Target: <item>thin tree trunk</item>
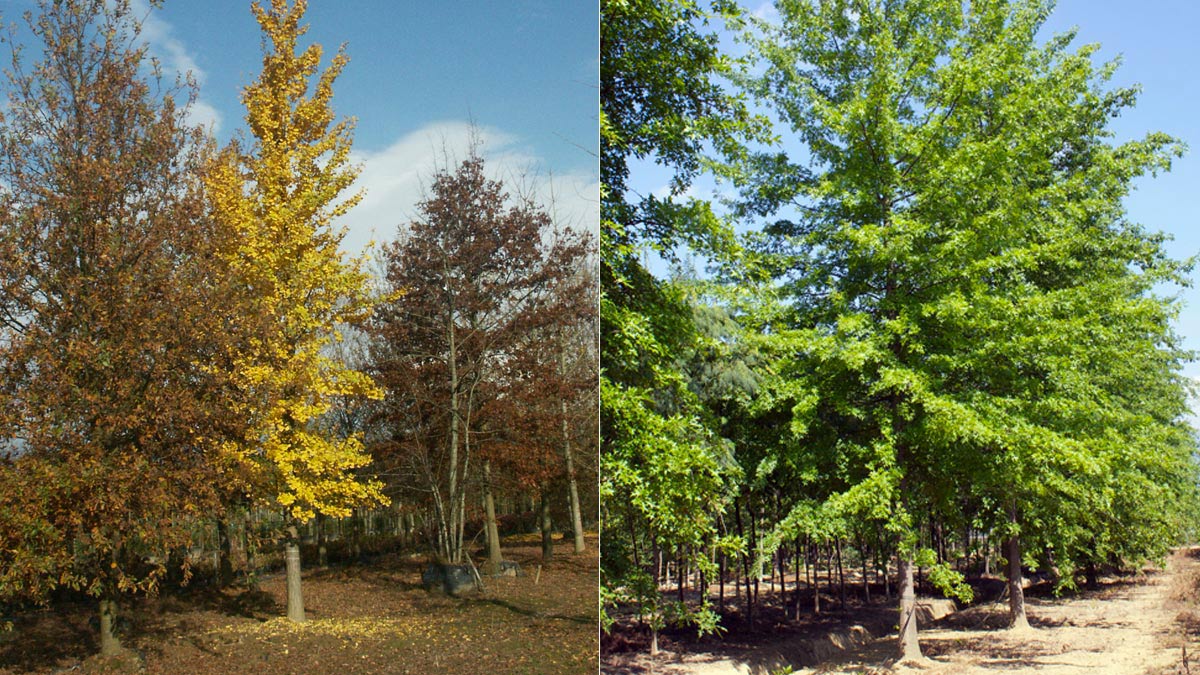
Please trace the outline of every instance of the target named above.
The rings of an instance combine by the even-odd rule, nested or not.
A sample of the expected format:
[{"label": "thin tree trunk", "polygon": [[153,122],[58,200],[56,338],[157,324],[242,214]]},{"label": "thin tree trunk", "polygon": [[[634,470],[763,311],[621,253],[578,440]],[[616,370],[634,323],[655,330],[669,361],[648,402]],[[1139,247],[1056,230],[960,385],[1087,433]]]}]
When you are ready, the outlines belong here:
[{"label": "thin tree trunk", "polygon": [[[750,503],[748,500],[747,505],[747,514],[749,519],[751,542],[747,552],[752,552],[758,550],[757,528],[756,523],[757,519],[757,515],[750,507]],[[752,606],[756,608],[758,604],[759,594],[759,590],[761,574],[757,573],[753,575],[754,590]],[[754,570],[758,573],[762,570]]]},{"label": "thin tree trunk", "polygon": [[1097,590],[1099,587],[1099,572],[1096,558],[1097,544],[1095,537],[1090,540],[1091,550],[1087,563],[1085,571],[1086,575],[1086,586],[1088,590]]},{"label": "thin tree trunk", "polygon": [[304,609],[301,585],[301,566],[299,540],[297,524],[293,521],[288,526],[286,531],[285,548],[286,581],[287,599],[287,619],[297,623],[302,623],[306,621]]},{"label": "thin tree trunk", "polygon": [[[1017,630],[1029,630],[1030,626],[1027,619],[1024,600],[1019,534],[1014,529],[1007,542],[1008,578],[1010,617],[1010,628]],[[1010,507],[1010,522],[1015,528],[1018,518],[1015,504]]]},{"label": "thin tree trunk", "polygon": [[912,553],[899,553],[900,614],[899,639],[899,658],[901,662],[923,660],[918,640],[918,630],[916,608],[916,598],[914,584],[914,567]]},{"label": "thin tree trunk", "polygon": [[815,616],[820,614],[820,599],[819,576],[819,562],[820,558],[819,543],[814,542],[812,546],[812,580],[811,585],[813,592],[813,607]]},{"label": "thin tree trunk", "polygon": [[547,562],[551,560],[553,556],[552,527],[551,514],[546,491],[543,491],[541,496],[540,511],[541,531],[542,553],[542,559]]},{"label": "thin tree trunk", "polygon": [[720,564],[719,565],[719,594],[718,613],[723,615],[725,611],[725,579],[727,572],[727,557],[723,550],[719,555]]},{"label": "thin tree trunk", "polygon": [[836,542],[837,567],[839,582],[839,594],[840,608],[844,610],[846,605],[845,578],[842,557],[842,547],[841,540],[839,537]]},{"label": "thin tree trunk", "polygon": [[826,555],[827,571],[827,587],[832,600],[834,593],[834,542],[831,541],[827,543]]},{"label": "thin tree trunk", "polygon": [[[752,627],[753,623],[752,606],[750,583],[750,579],[749,558],[747,553],[742,555],[743,578],[745,585],[745,603],[746,607],[745,612],[748,622]],[[745,541],[744,527],[741,514],[740,501],[735,499],[735,518],[739,537]]]},{"label": "thin tree trunk", "polygon": [[985,534],[983,541],[983,546],[982,550],[983,552],[984,564],[983,573],[985,577],[991,575],[990,562],[990,536]]},{"label": "thin tree trunk", "polygon": [[[565,398],[561,403],[562,425],[563,442],[569,490],[571,516],[574,539],[574,553],[579,554],[585,550],[585,544],[581,511],[578,490],[571,449],[567,415],[568,409]],[[560,373],[565,375],[566,367],[566,357],[565,342],[560,332]]]},{"label": "thin tree trunk", "polygon": [[99,623],[100,653],[104,656],[110,656],[118,654],[122,649],[119,641],[115,634],[114,629],[117,607],[115,599],[107,595],[99,600]]},{"label": "thin tree trunk", "polygon": [[232,584],[233,578],[233,570],[231,556],[231,544],[227,522],[222,517],[216,521],[217,532],[219,543],[219,557],[217,573],[218,588],[225,588]]},{"label": "thin tree trunk", "polygon": [[257,591],[257,562],[256,558],[257,546],[257,539],[256,524],[254,519],[253,510],[248,510],[243,525],[244,549],[246,553],[246,567],[245,571],[247,587],[249,591]]},{"label": "thin tree trunk", "polygon": [[800,578],[802,560],[801,551],[801,544],[799,536],[795,543],[794,573],[795,581],[795,605],[794,609],[796,622],[800,620],[801,609]]},{"label": "thin tree trunk", "polygon": [[483,461],[484,475],[484,499],[488,552],[488,567],[491,574],[499,574],[502,560],[502,555],[496,518],[494,498],[490,469],[490,461]]},{"label": "thin tree trunk", "polygon": [[460,562],[460,551],[455,547],[458,512],[458,463],[460,415],[459,406],[459,382],[457,366],[456,333],[453,319],[454,313],[453,301],[448,314],[452,319],[448,322],[448,346],[447,363],[450,382],[450,423],[448,469],[448,488],[447,499],[450,512],[443,519],[444,535],[446,539],[443,550],[448,563],[455,564]]},{"label": "thin tree trunk", "polygon": [[317,514],[316,521],[316,533],[318,553],[318,567],[323,568],[328,567],[328,561],[326,523],[327,518],[322,514]]},{"label": "thin tree trunk", "polygon": [[862,562],[863,585],[864,591],[864,603],[868,605],[870,604],[869,562],[870,557],[865,537],[860,546],[860,550]]},{"label": "thin tree trunk", "polygon": [[685,566],[684,551],[680,547],[677,559],[677,585],[678,583],[677,594],[678,600],[681,604],[685,602],[686,585],[687,575],[685,572]]}]

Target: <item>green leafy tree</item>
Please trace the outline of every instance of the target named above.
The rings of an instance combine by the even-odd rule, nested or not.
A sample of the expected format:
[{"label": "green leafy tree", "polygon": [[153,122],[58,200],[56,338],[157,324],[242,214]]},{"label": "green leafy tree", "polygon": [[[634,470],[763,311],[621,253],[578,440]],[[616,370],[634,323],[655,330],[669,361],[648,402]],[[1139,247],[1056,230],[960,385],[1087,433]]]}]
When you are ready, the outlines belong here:
[{"label": "green leafy tree", "polygon": [[[955,491],[983,478],[1001,491],[993,495],[1008,516],[1007,535],[1015,544],[1020,510],[1047,484],[1097,497],[1108,446],[1099,438],[1130,440],[1106,413],[1112,397],[1099,398],[1116,346],[1159,355],[1168,347],[1167,303],[1148,292],[1157,280],[1179,280],[1178,267],[1163,258],[1159,239],[1124,221],[1120,201],[1134,177],[1168,166],[1179,146],[1161,133],[1113,148],[1104,124],[1110,115],[1133,103],[1132,91],[1102,88],[1112,68],[1092,69],[1092,47],[1068,53],[1069,34],[1039,45],[1035,37],[1051,6],[1048,2],[779,2],[780,26],[766,26],[756,44],[766,70],[745,83],[773,107],[807,152],[802,161],[779,152],[761,152],[744,164],[744,212],[767,214],[786,206],[794,215],[767,228],[762,252],[772,258],[781,286],[794,292],[794,327],[805,337],[799,354],[817,391],[814,404],[794,410],[804,439],[852,468],[849,487],[830,499],[886,509],[886,526],[900,555],[900,660],[919,659],[913,578],[921,522],[956,515]],[[1159,371],[1168,390],[1175,377],[1170,364]],[[1123,335],[1090,341],[1109,330]]]},{"label": "green leafy tree", "polygon": [[[626,594],[635,598],[657,626],[661,621],[657,583],[649,574],[650,548],[699,551],[715,531],[715,516],[723,510],[736,470],[724,444],[704,421],[701,408],[676,369],[673,356],[696,339],[690,309],[679,291],[650,275],[638,258],[646,248],[670,258],[678,245],[706,254],[730,249],[732,232],[703,200],[678,198],[703,165],[701,151],[710,143],[720,152],[736,152],[743,138],[763,131],[741,102],[723,91],[718,79],[731,63],[717,50],[715,34],[707,33],[707,22],[737,20],[741,12],[733,3],[717,2],[708,10],[689,0],[601,2],[601,332],[601,468],[602,593],[607,602]],[[632,161],[648,158],[673,169],[671,198],[639,198],[629,190]],[[691,618],[711,627],[713,616],[705,611]],[[707,564],[708,556],[697,556],[696,564]]]}]

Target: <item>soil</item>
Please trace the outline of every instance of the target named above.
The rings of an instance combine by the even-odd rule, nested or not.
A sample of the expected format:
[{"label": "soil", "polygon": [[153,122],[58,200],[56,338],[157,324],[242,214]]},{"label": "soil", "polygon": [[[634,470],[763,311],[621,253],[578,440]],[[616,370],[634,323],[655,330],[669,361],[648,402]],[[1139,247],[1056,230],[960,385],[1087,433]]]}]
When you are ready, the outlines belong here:
[{"label": "soil", "polygon": [[257,590],[199,588],[123,603],[118,620],[119,636],[130,657],[117,660],[97,658],[97,633],[90,624],[92,604],[57,602],[49,609],[15,615],[13,631],[0,634],[0,675],[106,672],[140,662],[140,671],[152,675],[226,673],[331,675],[424,673],[557,675],[594,673],[598,670],[597,541],[593,534],[583,555],[573,555],[570,541],[557,541],[552,562],[541,565],[541,542],[529,537],[505,541],[505,558],[520,563],[524,576],[484,579],[485,591],[454,597],[423,591],[420,578],[428,562],[424,555],[386,554],[367,564],[305,571],[303,589],[308,622],[296,625],[284,619],[285,586],[282,574],[262,579]]},{"label": "soil", "polygon": [[[986,675],[1033,672],[1043,675],[1110,674],[1151,675],[1200,674],[1200,548],[1177,550],[1164,569],[1148,569],[1137,575],[1103,578],[1100,589],[1056,599],[1046,584],[1027,592],[1027,611],[1032,628],[1028,632],[1007,630],[1007,604],[1001,601],[977,605],[921,626],[920,639],[925,660],[918,664],[898,666],[893,663],[897,648],[895,636],[849,642],[818,664],[794,668],[795,673],[861,674]],[[617,674],[649,673],[683,675],[768,674],[787,671],[773,655],[786,654],[786,649],[770,649],[771,643],[794,644],[801,636],[813,640],[846,633],[856,622],[877,635],[890,633],[872,612],[857,621],[852,610],[817,625],[760,628],[767,639],[735,637],[727,647],[720,640],[690,641],[668,635],[663,654],[652,660],[644,652],[613,647],[611,638],[605,645],[602,672]],[[891,610],[890,623],[895,624],[895,610]]]}]

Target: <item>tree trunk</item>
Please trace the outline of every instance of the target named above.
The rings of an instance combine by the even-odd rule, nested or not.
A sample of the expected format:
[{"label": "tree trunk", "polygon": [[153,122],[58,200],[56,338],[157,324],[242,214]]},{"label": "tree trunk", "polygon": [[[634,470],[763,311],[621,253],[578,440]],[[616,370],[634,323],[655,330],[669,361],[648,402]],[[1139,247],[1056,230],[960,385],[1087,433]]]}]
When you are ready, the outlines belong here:
[{"label": "tree trunk", "polygon": [[256,552],[257,542],[257,534],[254,530],[256,526],[252,511],[248,511],[243,524],[243,545],[246,556],[246,567],[245,572],[247,588],[251,591],[258,591],[257,582]]},{"label": "tree trunk", "polygon": [[540,509],[541,536],[542,548],[542,557],[543,561],[547,562],[551,560],[553,556],[552,527],[552,523],[549,502],[546,491],[543,491],[541,496]]},{"label": "tree trunk", "polygon": [[[570,513],[574,538],[574,554],[581,554],[585,549],[585,544],[580,503],[576,478],[570,444],[570,438],[567,415],[568,411],[567,403],[565,399],[561,401],[562,429],[565,459],[569,489]],[[565,343],[560,333],[560,374],[565,375],[566,367],[566,356]]]},{"label": "tree trunk", "polygon": [[984,536],[982,552],[983,550],[983,573],[985,577],[991,575],[990,556],[990,536],[986,535]]},{"label": "tree trunk", "polygon": [[217,572],[217,584],[219,588],[225,588],[232,584],[233,578],[233,570],[231,556],[231,543],[227,522],[223,518],[217,520],[216,525],[219,544],[219,558]]},{"label": "tree trunk", "polygon": [[869,563],[870,558],[867,545],[863,542],[861,549],[864,596],[864,603],[870,605]]},{"label": "tree trunk", "polygon": [[796,621],[800,621],[801,608],[800,585],[800,577],[802,560],[800,539],[798,537],[795,543],[795,555],[793,565],[793,570],[795,581],[795,598],[794,617]]},{"label": "tree trunk", "polygon": [[116,601],[112,598],[107,596],[99,600],[99,623],[100,653],[104,656],[111,656],[119,653],[122,648],[113,630],[116,616]]},{"label": "tree trunk", "polygon": [[286,532],[285,547],[286,581],[287,601],[287,619],[297,623],[302,623],[306,620],[303,602],[301,584],[301,565],[299,539],[297,523],[293,522],[288,525]]},{"label": "tree trunk", "polygon": [[833,540],[827,543],[826,555],[827,571],[827,587],[831,597],[831,601],[834,594],[834,545]]},{"label": "tree trunk", "polygon": [[842,556],[842,547],[841,540],[839,537],[836,541],[837,568],[839,583],[839,605],[840,609],[844,610],[846,606],[845,579]]},{"label": "tree trunk", "polygon": [[719,573],[719,596],[718,613],[723,615],[725,610],[725,579],[727,571],[727,557],[723,550],[720,554]]},{"label": "tree trunk", "polygon": [[820,613],[819,563],[820,556],[818,543],[814,543],[812,553],[812,571],[813,573],[811,585],[813,592],[813,602],[814,614],[819,615]]},{"label": "tree trunk", "polygon": [[318,567],[323,568],[328,567],[328,560],[326,526],[326,517],[322,514],[318,514],[316,518],[316,534],[318,553]]},{"label": "tree trunk", "polygon": [[[1030,629],[1026,614],[1023,591],[1023,585],[1019,536],[1015,529],[1007,542],[1006,556],[1008,560],[1008,579],[1010,614],[1010,628],[1017,630],[1026,630]],[[1010,510],[1010,522],[1015,526],[1017,522],[1017,515],[1015,505]]]},{"label": "tree trunk", "polygon": [[351,526],[351,534],[349,552],[350,559],[353,564],[362,562],[362,543],[365,527],[364,517],[362,509],[356,508],[352,510],[350,518]]},{"label": "tree trunk", "polygon": [[[752,604],[751,600],[749,559],[748,554],[742,554],[742,574],[745,585],[745,613],[748,623],[753,626]],[[743,522],[741,514],[740,501],[735,499],[735,521],[737,526],[739,538],[742,538],[745,542],[745,536]]]},{"label": "tree trunk", "polygon": [[685,568],[684,551],[680,548],[677,559],[677,581],[678,585],[677,592],[678,602],[685,603],[685,598],[687,574],[685,572]]},{"label": "tree trunk", "polygon": [[[439,535],[445,538],[442,551],[447,563],[454,564],[461,562],[460,556],[461,552],[456,545],[458,508],[458,463],[460,411],[456,336],[454,321],[450,320],[447,327],[448,337],[447,365],[450,382],[450,431],[448,441],[448,484],[447,503],[449,513],[442,517],[440,525],[443,531]],[[454,317],[454,308],[452,300],[448,315]]]},{"label": "tree trunk", "polygon": [[[757,515],[751,507],[749,499],[747,502],[747,514],[749,518],[750,535],[751,539],[748,549],[748,554],[758,550],[757,528],[756,523],[757,519]],[[754,570],[757,573],[753,575],[754,592],[753,595],[752,607],[756,608],[758,604],[761,573],[761,568]]]},{"label": "tree trunk", "polygon": [[900,552],[899,558],[900,610],[899,651],[900,662],[923,660],[918,640],[918,631],[916,609],[916,598],[914,586],[913,554]]},{"label": "tree trunk", "polygon": [[488,555],[487,565],[491,574],[498,574],[503,559],[501,549],[496,518],[494,495],[491,481],[490,466],[490,461],[483,461],[484,475],[484,503],[485,509]]}]

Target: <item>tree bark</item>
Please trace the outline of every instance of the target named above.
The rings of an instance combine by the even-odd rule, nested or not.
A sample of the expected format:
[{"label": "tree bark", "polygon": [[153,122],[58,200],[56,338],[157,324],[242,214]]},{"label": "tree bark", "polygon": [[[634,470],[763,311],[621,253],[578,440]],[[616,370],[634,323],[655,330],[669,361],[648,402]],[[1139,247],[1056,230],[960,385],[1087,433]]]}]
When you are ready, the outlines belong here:
[{"label": "tree bark", "polygon": [[257,534],[253,511],[248,509],[243,525],[243,544],[246,555],[246,567],[245,572],[247,587],[249,591],[257,591],[257,563],[256,559],[257,543]]},{"label": "tree bark", "polygon": [[502,560],[503,560],[496,518],[494,495],[491,481],[490,466],[490,461],[483,461],[484,475],[484,499],[488,553],[488,566],[490,574],[499,574]]},{"label": "tree bark", "polygon": [[820,599],[819,576],[819,558],[820,560],[819,543],[813,543],[812,568],[813,575],[811,585],[813,592],[813,602],[814,614],[820,615]]},{"label": "tree bark", "polygon": [[869,566],[868,562],[870,558],[867,546],[864,539],[860,547],[862,567],[864,595],[864,602],[869,605],[870,601]]},{"label": "tree bark", "polygon": [[288,525],[286,532],[285,549],[286,582],[287,600],[287,619],[297,623],[302,623],[306,621],[301,586],[301,566],[299,538],[297,525],[294,521]]},{"label": "tree bark", "polygon": [[839,537],[836,541],[837,568],[839,583],[839,605],[840,609],[844,610],[846,606],[845,577],[842,556],[842,547],[841,540]]},{"label": "tree bark", "polygon": [[231,556],[231,543],[228,526],[225,520],[222,518],[217,520],[216,526],[219,543],[219,557],[217,573],[217,583],[219,588],[225,588],[232,584],[233,578],[233,570]]},{"label": "tree bark", "polygon": [[[1010,617],[1010,628],[1017,630],[1026,630],[1030,629],[1026,614],[1023,589],[1019,535],[1014,531],[1007,542],[1008,578]],[[1015,526],[1017,518],[1015,507],[1010,512],[1010,520]]]},{"label": "tree bark", "polygon": [[795,595],[794,618],[797,622],[800,620],[801,610],[800,577],[802,560],[801,545],[799,536],[795,543],[795,555],[793,561],[793,570],[795,582]]},{"label": "tree bark", "polygon": [[914,584],[914,567],[912,554],[900,552],[899,558],[900,610],[899,651],[900,662],[923,660],[918,640],[918,630],[916,610],[916,598]]},{"label": "tree bark", "polygon": [[[745,586],[745,614],[749,624],[753,626],[752,604],[751,600],[749,560],[748,554],[741,555],[742,561],[742,575]],[[745,533],[741,514],[740,501],[735,499],[735,520],[739,537],[745,540]]]},{"label": "tree bark", "polygon": [[553,556],[552,527],[551,515],[548,497],[546,491],[543,491],[541,496],[540,511],[542,551],[542,559],[547,562],[551,560]]},{"label": "tree bark", "polygon": [[318,567],[323,568],[328,567],[327,535],[326,534],[326,517],[322,514],[318,514],[316,520],[316,534],[318,553]]},{"label": "tree bark", "polygon": [[718,613],[723,615],[725,610],[725,579],[727,571],[727,555],[722,551],[719,555],[719,596]]},{"label": "tree bark", "polygon": [[[569,496],[574,544],[574,554],[581,554],[585,549],[585,543],[583,531],[582,517],[576,478],[570,444],[570,438],[567,415],[568,411],[567,403],[565,397],[561,402],[562,428],[564,451],[569,490]],[[560,333],[560,374],[566,375],[566,358],[565,343]]]},{"label": "tree bark", "polygon": [[114,626],[116,615],[116,602],[113,598],[106,596],[99,600],[99,618],[100,652],[102,656],[111,656],[119,653],[122,649],[119,641],[114,632]]}]

